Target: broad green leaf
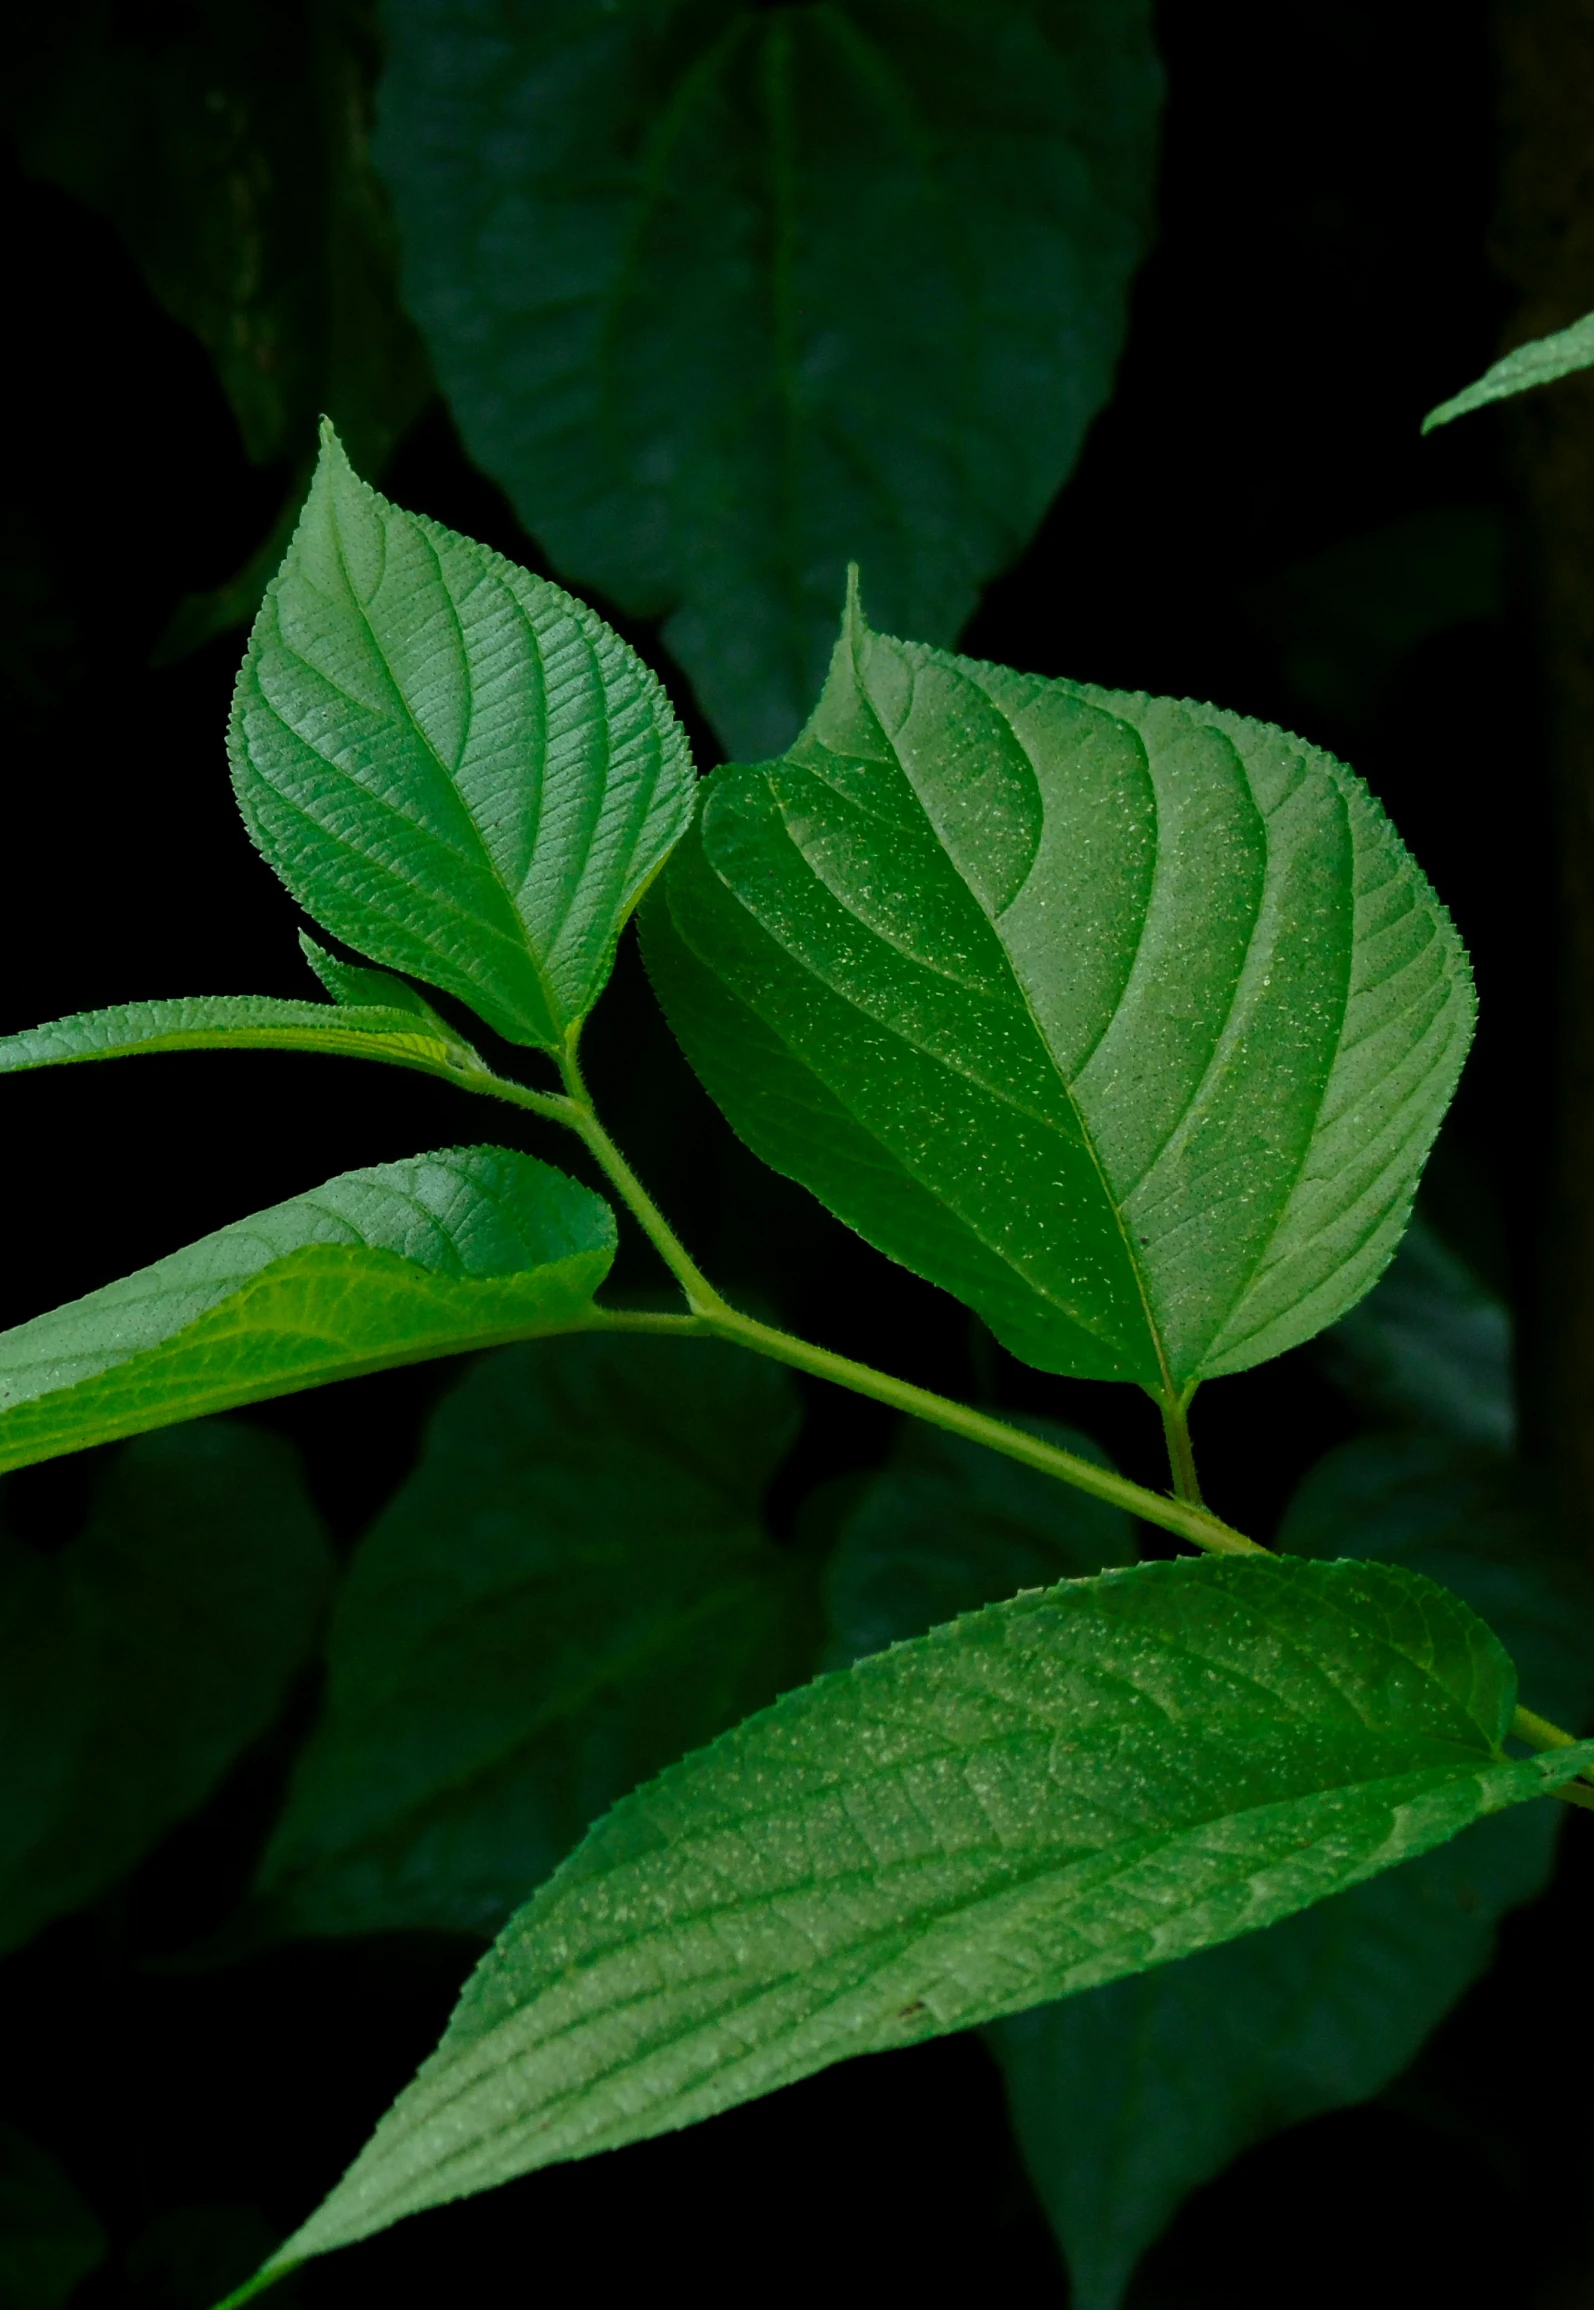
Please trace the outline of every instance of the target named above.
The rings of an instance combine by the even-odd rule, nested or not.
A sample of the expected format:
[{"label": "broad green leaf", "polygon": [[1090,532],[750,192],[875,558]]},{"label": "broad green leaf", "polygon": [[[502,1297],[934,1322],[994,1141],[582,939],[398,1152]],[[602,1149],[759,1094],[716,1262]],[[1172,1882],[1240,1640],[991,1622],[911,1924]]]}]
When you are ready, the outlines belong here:
[{"label": "broad green leaf", "polygon": [[615,1232],[610,1209],[584,1187],[524,1154],[482,1147],[452,1150],[340,1175],[315,1190],[222,1229],[134,1274],[0,1335],[0,1471],[213,1411],[384,1368],[579,1326],[614,1256]]},{"label": "broad green leaf", "polygon": [[1359,779],[1303,740],[1219,710],[1021,675],[873,634],[852,602],[822,701],[798,745],[775,763],[722,770],[708,783],[699,822],[645,910],[646,955],[670,1022],[702,1079],[755,1153],[807,1186],[878,1248],[967,1301],[1014,1353],[1047,1370],[1139,1382],[1165,1398],[1278,1354],[1342,1315],[1378,1277],[1405,1226],[1416,1181],[1462,1064],[1474,1014],[1469,968],[1449,918]]},{"label": "broad green leaf", "polygon": [[1524,343],[1491,366],[1477,381],[1430,411],[1422,423],[1423,434],[1477,409],[1594,365],[1594,313],[1588,314],[1559,332]]},{"label": "broad green leaf", "polygon": [[1073,466],[1089,423],[1108,395],[1125,327],[1127,286],[1149,239],[1160,83],[1145,0],[847,0],[766,10],[735,0],[388,0],[389,55],[377,149],[404,235],[404,285],[473,458],[499,481],[563,574],[641,616],[666,615],[665,637],[731,749],[759,754],[789,743],[823,676],[846,561],[862,560],[885,613],[900,629],[950,644],[989,576],[1012,561]]},{"label": "broad green leaf", "polygon": [[591,1337],[509,1349],[480,1363],[438,1411],[419,1467],[358,1548],[330,1630],[327,1712],[302,1759],[259,1882],[275,1923],[330,1934],[415,1926],[491,1934],[618,1796],[813,1672],[818,1616],[806,1565],[771,1545],[760,1525],[761,1496],[797,1424],[793,1390],[779,1367],[716,1343]]},{"label": "broad green leaf", "polygon": [[533,2169],[691,2123],[853,2054],[900,2045],[1105,1982],[1264,1925],[1450,1838],[1472,1821],[1560,1785],[1594,1756],[1594,1743],[1519,1762],[1502,1753],[1517,1680],[1499,1643],[1461,1601],[1404,1568],[1257,1557],[1147,1563],[1015,1599],[817,1680],[622,1800],[507,1928],[469,1983],[443,2041],[331,2197],[275,2259],[284,2268],[430,2206]]},{"label": "broad green leaf", "polygon": [[389,503],[358,478],[328,427],[310,495],[289,553],[262,606],[236,688],[229,738],[235,788],[252,839],[303,906],[356,952],[447,989],[512,1042],[558,1050],[603,989],[623,921],[691,816],[694,777],[686,743],[658,681],[590,609],[487,549]]},{"label": "broad green leaf", "polygon": [[[892,1463],[871,1480],[845,1517],[823,1578],[826,1609],[837,1657],[847,1662],[1016,1593],[1135,1561],[1133,1526],[1127,1514],[945,1431],[905,1422]],[[1111,1464],[1092,1439],[1043,1419],[1013,1419],[1013,1423],[1101,1466]]]},{"label": "broad green leaf", "polygon": [[1321,1348],[1332,1377],[1353,1395],[1381,1413],[1484,1447],[1509,1452],[1516,1434],[1511,1313],[1420,1220],[1413,1222],[1390,1267],[1371,1294],[1325,1336]]},{"label": "broad green leaf", "polygon": [[331,1564],[289,1448],[259,1431],[220,1421],[141,1440],[117,1458],[99,1489],[84,1534],[51,1554],[33,1550],[6,1532],[0,1490],[0,1714],[7,1768],[0,1806],[0,1948],[23,1941],[50,1918],[82,1905],[127,1871],[168,1827],[199,1805],[243,1747],[266,1727],[312,1643]]},{"label": "broad green leaf", "polygon": [[56,2161],[14,2126],[0,2127],[0,2305],[5,2310],[63,2310],[83,2279],[105,2259],[108,2242],[99,2219]]},{"label": "broad green leaf", "polygon": [[[1404,2068],[1454,2000],[1489,1964],[1499,1916],[1540,1892],[1549,1875],[1559,1808],[1526,1806],[1473,1826],[1452,1842],[1263,1931],[1160,1969],[994,2023],[988,2035],[1006,2076],[1013,2116],[1028,2165],[1069,2262],[1076,2310],[1116,2310],[1135,2264],[1186,2195],[1252,2143],[1305,2118],[1372,2096]],[[1308,1478],[1286,1519],[1281,1545],[1321,1558],[1352,1552],[1406,1565],[1445,1583],[1483,1614],[1517,1661],[1524,1698],[1562,1724],[1587,1723],[1594,1694],[1594,1618],[1585,1587],[1535,1551],[1511,1470],[1438,1437],[1373,1437],[1331,1453]]]}]

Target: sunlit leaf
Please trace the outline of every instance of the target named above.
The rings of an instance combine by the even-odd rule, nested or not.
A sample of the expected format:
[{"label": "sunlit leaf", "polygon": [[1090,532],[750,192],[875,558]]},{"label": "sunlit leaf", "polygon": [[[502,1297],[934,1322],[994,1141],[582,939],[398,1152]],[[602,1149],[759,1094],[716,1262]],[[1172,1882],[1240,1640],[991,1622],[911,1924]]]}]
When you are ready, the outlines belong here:
[{"label": "sunlit leaf", "polygon": [[578,1326],[613,1258],[613,1214],[592,1192],[528,1156],[482,1146],[339,1175],[321,1187],[214,1233],[115,1283],[0,1335],[0,1470],[199,1415],[374,1370]]},{"label": "sunlit leaf", "polygon": [[1478,380],[1430,411],[1423,421],[1422,432],[1428,432],[1474,410],[1594,365],[1594,314],[1588,314],[1561,331],[1522,344],[1493,365]]},{"label": "sunlit leaf", "polygon": [[200,1803],[246,1743],[265,1729],[310,1648],[331,1567],[324,1540],[288,1447],[256,1430],[218,1421],[139,1441],[117,1459],[98,1491],[84,1534],[45,1554],[9,1533],[0,1490],[0,1715],[7,1766],[0,1803],[0,1947],[23,1941],[49,1918],[79,1906],[127,1871],[165,1830]]},{"label": "sunlit leaf", "polygon": [[1128,283],[1149,238],[1160,83],[1145,0],[847,0],[798,9],[677,0],[389,0],[390,47],[377,151],[404,233],[406,289],[473,458],[498,479],[563,574],[641,616],[666,615],[665,637],[731,749],[756,754],[788,743],[822,680],[846,561],[862,560],[884,614],[901,630],[951,643],[989,576],[1014,559],[1074,463],[1090,421],[1107,397],[1123,334]]},{"label": "sunlit leaf", "polygon": [[454,993],[511,1041],[558,1050],[603,989],[623,921],[691,816],[693,773],[684,738],[657,680],[591,610],[483,547],[390,504],[356,476],[329,428],[302,521],[256,623],[236,691],[229,739],[235,787],[252,838],[304,907],[356,952]]},{"label": "sunlit leaf", "polygon": [[260,1881],[276,1925],[325,1934],[420,1926],[491,1934],[579,1840],[592,1820],[632,1787],[811,1673],[817,1649],[816,1602],[808,1566],[770,1544],[760,1524],[761,1497],[797,1423],[793,1393],[780,1367],[714,1343],[592,1338],[505,1350],[479,1364],[436,1414],[419,1467],[359,1546],[331,1628],[327,1712],[302,1758]]},{"label": "sunlit leaf", "polygon": [[1122,1976],[1272,1922],[1570,1778],[1594,1755],[1594,1743],[1519,1762],[1502,1753],[1517,1681],[1500,1645],[1461,1601],[1404,1568],[1256,1558],[1148,1563],[1000,1604],[804,1687],[621,1802],[511,1923],[469,1983],[444,2040],[331,2197],[275,2259],[284,2268],[430,2206],[540,2167],[688,2124],[854,2054],[903,2044]]},{"label": "sunlit leaf", "polygon": [[645,952],[670,1021],[701,1077],[746,1142],[880,1248],[971,1304],[1015,1354],[1054,1372],[1137,1381],[1165,1397],[1279,1354],[1344,1313],[1376,1279],[1403,1231],[1417,1178],[1465,1057],[1474,1008],[1467,961],[1448,917],[1359,778],[1303,740],[1219,710],[1021,675],[875,635],[852,605],[820,707],[797,746],[776,762],[721,771],[645,914]]},{"label": "sunlit leaf", "polygon": [[[1265,1930],[1160,1969],[994,2023],[988,2035],[1005,2072],[1019,2142],[1069,2262],[1076,2310],[1117,2310],[1135,2264],[1186,2195],[1252,2143],[1303,2119],[1372,2096],[1406,2066],[1453,2001],[1488,1966],[1500,1915],[1539,1893],[1548,1877],[1560,1808],[1527,1806],[1475,1825],[1454,1841]],[[1407,1565],[1443,1582],[1484,1615],[1517,1661],[1524,1698],[1562,1724],[1587,1723],[1594,1694],[1594,1617],[1584,1582],[1537,1551],[1510,1469],[1439,1437],[1368,1437],[1329,1455],[1307,1480],[1286,1518],[1281,1545],[1320,1558],[1352,1553]]]}]

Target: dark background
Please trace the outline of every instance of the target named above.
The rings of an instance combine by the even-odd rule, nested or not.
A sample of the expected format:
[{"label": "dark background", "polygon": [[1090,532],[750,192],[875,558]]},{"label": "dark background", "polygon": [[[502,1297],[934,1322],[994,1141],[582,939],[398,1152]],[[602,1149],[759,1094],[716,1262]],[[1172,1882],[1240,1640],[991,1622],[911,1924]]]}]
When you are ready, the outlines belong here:
[{"label": "dark background", "polygon": [[[1488,364],[1513,303],[1487,258],[1500,145],[1490,14],[1469,0],[1180,5],[1160,12],[1170,83],[1158,245],[1139,279],[1118,392],[1039,538],[989,595],[965,640],[983,658],[1225,704],[1305,731],[1363,771],[1453,910],[1477,963],[1480,1040],[1430,1181],[1430,1215],[1533,1320],[1551,1069],[1554,870],[1535,667],[1504,434],[1493,415],[1420,440],[1421,412]],[[249,847],[228,792],[222,732],[240,636],[158,672],[150,654],[181,596],[226,579],[271,523],[282,478],[249,466],[206,354],[153,301],[111,229],[65,194],[10,172],[4,182],[13,382],[0,580],[5,895],[0,1030],[135,997],[242,991],[310,996],[293,906]],[[83,2305],[205,2303],[305,2213],[436,2038],[473,1949],[393,1938],[206,1966],[185,1955],[237,1902],[313,1694],[126,1888],[0,1966],[0,2104],[60,2157],[111,2225],[124,2260],[84,2288]],[[1067,2282],[1007,2135],[995,2072],[975,2043],[955,2040],[848,2066],[686,2134],[541,2175],[333,2258],[294,2281],[305,2304],[479,2303],[655,2290],[707,2299],[950,2295],[1063,2304]],[[1501,1962],[1381,2100],[1278,2137],[1192,2201],[1140,2273],[1134,2305],[1594,2305],[1594,2245],[1577,2181],[1594,2165],[1594,2037],[1586,1985],[1594,1838],[1571,1822],[1556,1891],[1505,1927]],[[550,1129],[405,1073],[296,1056],[228,1054],[69,1070],[4,1085],[9,1171],[0,1324],[20,1320],[347,1167],[493,1135],[575,1166]],[[951,1393],[1055,1412],[1098,1434],[1135,1478],[1163,1483],[1156,1413],[1128,1391],[1049,1380],[997,1352],[957,1306],[883,1261],[738,1148],[672,1048],[630,946],[590,1032],[590,1072],[613,1129],[709,1271],[811,1336]],[[1303,1469],[1356,1424],[1308,1350],[1202,1393],[1194,1423],[1207,1495],[1228,1519],[1265,1537]],[[445,1364],[353,1383],[247,1414],[295,1438],[338,1537],[350,1540],[410,1466],[420,1418],[453,1374]],[[385,475],[388,493],[539,567],[538,554],[434,404]],[[813,1386],[805,1436],[772,1506],[785,1527],[812,1483],[882,1457],[886,1414]],[[95,1471],[92,1454],[9,1480],[8,1515],[42,1547],[71,1533]],[[1429,610],[1402,634],[1378,610],[1378,570],[1403,553]],[[715,748],[650,633],[621,624],[670,684],[707,768]],[[616,1280],[658,1280],[634,1243]],[[1369,539],[1345,568],[1319,557]]]}]

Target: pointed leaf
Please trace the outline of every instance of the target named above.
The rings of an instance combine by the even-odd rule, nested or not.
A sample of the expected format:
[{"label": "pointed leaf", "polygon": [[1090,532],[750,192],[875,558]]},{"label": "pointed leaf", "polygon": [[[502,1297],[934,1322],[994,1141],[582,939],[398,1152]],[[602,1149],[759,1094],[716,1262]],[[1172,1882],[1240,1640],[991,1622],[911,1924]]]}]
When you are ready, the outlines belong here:
[{"label": "pointed leaf", "polygon": [[1165,1396],[1277,1355],[1341,1315],[1375,1280],[1403,1230],[1418,1175],[1459,1073],[1474,1015],[1468,963],[1446,913],[1358,778],[1303,740],[1219,710],[1029,677],[875,635],[852,604],[820,708],[789,756],[711,779],[699,822],[648,905],[643,937],[656,987],[689,1058],[744,1140],[880,1248],[971,1304],[1013,1352],[1046,1370],[1139,1382]]},{"label": "pointed leaf", "polygon": [[1252,1558],[1148,1563],[1013,1600],[816,1681],[624,1799],[507,1928],[468,1986],[445,2038],[337,2190],[276,2258],[281,2268],[374,2231],[409,2213],[536,2168],[684,2125],[858,2053],[902,2044],[1116,1978],[1265,1924],[1451,1837],[1473,1820],[1561,1784],[1594,1756],[1594,1743],[1519,1763],[1501,1753],[1516,1681],[1499,1643],[1459,1600],[1402,1568]]},{"label": "pointed leaf", "polygon": [[789,742],[822,679],[845,562],[860,558],[899,629],[951,643],[987,578],[1015,557],[1064,480],[1112,383],[1132,273],[1149,239],[1160,85],[1146,0],[862,0],[762,11],[737,0],[592,7],[584,0],[389,0],[389,57],[377,151],[405,233],[405,284],[473,458],[498,479],[561,570],[637,615],[655,616],[730,748],[763,754]]},{"label": "pointed leaf", "polygon": [[213,1411],[388,1367],[579,1326],[614,1256],[614,1218],[598,1197],[548,1166],[507,1149],[457,1149],[341,1175],[310,1192],[222,1229],[120,1281],[0,1335],[0,1470]]},{"label": "pointed leaf", "polygon": [[487,1073],[477,1053],[427,1005],[400,1005],[391,994],[385,1007],[334,1005],[259,997],[202,997],[130,1004],[70,1017],[0,1039],[0,1074],[88,1060],[189,1050],[284,1049],[376,1060],[447,1077]]},{"label": "pointed leaf", "polygon": [[[1333,1899],[1220,1949],[992,2024],[989,2037],[1006,2076],[1016,2133],[1068,2260],[1077,2310],[1117,2310],[1136,2262],[1186,2196],[1250,2144],[1303,2119],[1374,2095],[1406,2066],[1447,2009],[1491,1960],[1496,1922],[1547,1882],[1559,1807],[1520,1807]],[[1594,1696],[1594,1621],[1585,1584],[1535,1551],[1511,1470],[1439,1438],[1365,1438],[1329,1455],[1310,1475],[1287,1515],[1280,1545],[1323,1558],[1348,1552],[1406,1565],[1442,1582],[1483,1614],[1517,1661],[1525,1699],[1563,1724],[1586,1723]]]},{"label": "pointed leaf", "polygon": [[84,1534],[49,1555],[30,1549],[5,1531],[0,1497],[0,1621],[5,1659],[0,1685],[7,1792],[0,1808],[0,1948],[22,1942],[49,1918],[78,1907],[126,1872],[168,1827],[199,1805],[243,1747],[267,1726],[310,1648],[331,1568],[325,1542],[289,1449],[277,1438],[221,1421],[142,1440],[117,1458],[96,1496]]},{"label": "pointed leaf", "polygon": [[104,2260],[109,2246],[100,2220],[58,2164],[17,2128],[0,2126],[0,2302],[6,2310],[63,2310],[83,2279]]},{"label": "pointed leaf", "polygon": [[1476,409],[1594,365],[1594,313],[1588,314],[1559,332],[1524,343],[1491,366],[1478,380],[1429,412],[1421,425],[1424,434]]},{"label": "pointed leaf", "polygon": [[457,995],[510,1041],[556,1050],[602,992],[620,927],[691,815],[692,769],[684,738],[657,680],[590,609],[487,549],[389,503],[358,478],[329,427],[295,540],[257,618],[235,694],[229,741],[236,793],[252,838],[299,902],[349,947]]},{"label": "pointed leaf", "polygon": [[813,1671],[818,1636],[811,1573],[801,1560],[772,1546],[758,1521],[762,1494],[797,1425],[794,1392],[780,1367],[714,1343],[592,1338],[509,1349],[478,1364],[437,1413],[418,1469],[359,1546],[331,1628],[327,1712],[304,1754],[260,1879],[274,1921],[290,1929],[334,1934],[406,1927],[493,1933],[612,1801]]},{"label": "pointed leaf", "polygon": [[[904,1423],[892,1463],[871,1480],[846,1516],[824,1575],[825,1606],[838,1661],[850,1661],[1018,1592],[1136,1560],[1133,1526],[1128,1514],[945,1431],[911,1421]],[[1003,1415],[1032,1434],[1102,1466],[1112,1464],[1091,1438],[1047,1420]]]}]

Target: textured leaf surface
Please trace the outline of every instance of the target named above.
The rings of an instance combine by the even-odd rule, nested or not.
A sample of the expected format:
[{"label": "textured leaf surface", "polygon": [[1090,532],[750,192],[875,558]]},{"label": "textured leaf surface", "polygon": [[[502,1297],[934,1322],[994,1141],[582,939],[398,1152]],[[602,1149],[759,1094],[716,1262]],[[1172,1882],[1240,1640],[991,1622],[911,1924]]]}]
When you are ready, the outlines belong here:
[{"label": "textured leaf surface", "polygon": [[787,757],[711,779],[699,821],[646,910],[646,954],[671,1023],[701,1077],[747,1143],[891,1256],[965,1299],[1015,1353],[1043,1369],[1139,1382],[1165,1395],[1278,1354],[1346,1312],[1388,1261],[1466,1050],[1474,1008],[1467,962],[1445,911],[1358,778],[1301,739],[1218,710],[1030,677],[875,635],[852,607],[816,716]]},{"label": "textured leaf surface", "polygon": [[[908,1421],[891,1464],[871,1480],[844,1520],[823,1578],[827,1618],[838,1659],[855,1659],[1016,1593],[1136,1560],[1132,1521],[1125,1513],[945,1431]],[[1111,1464],[1091,1438],[1043,1419],[1012,1421],[1058,1447],[1102,1465]]]},{"label": "textured leaf surface", "polygon": [[1588,314],[1562,331],[1528,342],[1502,358],[1471,385],[1430,411],[1422,423],[1424,433],[1489,404],[1594,365],[1594,314]]},{"label": "textured leaf surface", "polygon": [[1325,1337],[1321,1348],[1333,1378],[1355,1397],[1382,1413],[1484,1447],[1509,1452],[1516,1434],[1511,1313],[1420,1220],[1413,1221],[1389,1268],[1372,1292]]},{"label": "textured leaf surface", "polygon": [[557,1050],[603,989],[620,927],[691,814],[693,773],[684,738],[657,680],[590,609],[487,549],[389,503],[356,476],[328,428],[309,498],[289,553],[260,610],[235,694],[229,741],[236,792],[251,835],[298,901],[355,951],[454,993],[511,1041]]},{"label": "textured leaf surface", "polygon": [[780,1368],[729,1347],[662,1340],[586,1338],[507,1350],[479,1364],[437,1413],[420,1467],[359,1546],[331,1628],[327,1711],[302,1760],[260,1880],[276,1921],[294,1930],[337,1933],[420,1926],[491,1934],[621,1794],[813,1672],[818,1634],[811,1575],[801,1561],[771,1545],[760,1524],[761,1496],[797,1425],[794,1393]]},{"label": "textured leaf surface", "polygon": [[51,1554],[32,1550],[6,1532],[0,1492],[0,1729],[7,1766],[0,1806],[0,1948],[21,1942],[50,1918],[80,1906],[129,1869],[167,1828],[200,1803],[245,1744],[266,1727],[312,1643],[331,1564],[325,1542],[287,1446],[257,1431],[222,1421],[142,1440],[119,1457],[99,1490],[84,1534]]},{"label": "textured leaf surface", "polygon": [[600,1198],[544,1164],[504,1149],[450,1150],[339,1176],[322,1187],[227,1227],[99,1291],[0,1335],[0,1468],[14,1467],[201,1414],[383,1368],[578,1325],[614,1257],[613,1216]]},{"label": "textured leaf surface", "polygon": [[448,1077],[482,1070],[475,1052],[427,1006],[424,1017],[411,1008],[338,1005],[242,996],[189,998],[131,1004],[73,1016],[0,1039],[0,1072],[15,1072],[94,1059],[178,1051],[230,1049],[286,1049],[384,1061]]},{"label": "textured leaf surface", "polygon": [[389,0],[390,49],[377,151],[404,231],[406,289],[474,459],[499,480],[563,573],[641,615],[669,614],[664,634],[732,750],[760,754],[790,742],[822,679],[847,560],[861,560],[886,615],[903,630],[951,643],[987,577],[1013,559],[1073,465],[1089,422],[1107,396],[1124,328],[1127,284],[1149,236],[1159,77],[1142,0],[851,0],[794,10],[679,0]]},{"label": "textured leaf surface", "polygon": [[[1004,2070],[1020,2144],[1069,2262],[1078,2310],[1116,2310],[1135,2264],[1186,2195],[1253,2142],[1313,2115],[1369,2097],[1399,2074],[1461,1991],[1488,1966],[1499,1916],[1540,1892],[1548,1876],[1560,1808],[1539,1805],[1476,1824],[1451,1843],[1251,1937],[993,2024],[989,2036]],[[1446,1584],[1485,1616],[1517,1662],[1525,1700],[1570,1727],[1587,1723],[1594,1694],[1594,1620],[1584,1588],[1536,1552],[1509,1470],[1439,1437],[1378,1437],[1333,1452],[1307,1479],[1286,1520],[1281,1545],[1320,1558],[1350,1552],[1406,1565]]]},{"label": "textured leaf surface", "polygon": [[59,2165],[18,2129],[0,2127],[0,2302],[6,2310],[62,2310],[84,2278],[105,2259],[108,2244],[102,2224]]},{"label": "textured leaf surface", "polygon": [[1468,1607],[1404,1568],[1244,1559],[1144,1564],[1002,1604],[805,1687],[620,1803],[515,1919],[471,1980],[442,2043],[331,2198],[281,2252],[283,2266],[369,2233],[408,2213],[550,2163],[676,2128],[857,2053],[909,2042],[1115,1978],[1260,1926],[1452,1836],[1471,1821],[1570,1779],[1594,1747],[1518,1762],[1500,1753],[1516,1692],[1509,1659]]}]

